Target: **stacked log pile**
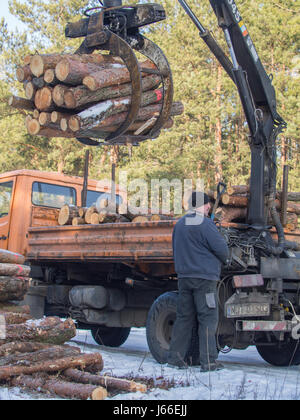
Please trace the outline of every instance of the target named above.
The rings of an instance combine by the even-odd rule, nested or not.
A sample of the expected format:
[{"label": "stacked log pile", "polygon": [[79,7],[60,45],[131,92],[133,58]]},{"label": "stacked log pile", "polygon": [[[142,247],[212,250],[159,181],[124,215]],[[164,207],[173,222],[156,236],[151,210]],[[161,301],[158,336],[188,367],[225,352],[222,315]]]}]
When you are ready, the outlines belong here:
[{"label": "stacked log pile", "polygon": [[[218,219],[222,222],[245,222],[247,214],[247,209],[249,202],[249,187],[245,185],[227,186],[227,191],[221,198],[217,213]],[[287,213],[287,222],[284,227],[288,230],[293,231],[299,228],[300,208],[300,192],[288,192]],[[281,210],[282,195],[280,190],[277,193],[275,202],[278,213],[280,214]],[[209,195],[214,199],[216,199],[216,193],[209,192]],[[269,224],[273,223],[270,217]]]},{"label": "stacked log pile", "polygon": [[[47,137],[65,137],[69,138],[86,136],[100,138],[104,138],[110,133],[115,131],[126,119],[131,100],[131,89],[130,75],[124,63],[120,58],[97,53],[80,55],[72,54],[68,55],[56,54],[27,56],[24,61],[24,66],[17,69],[16,75],[19,82],[23,83],[26,98],[14,97],[9,98],[9,105],[19,109],[29,111],[25,122],[28,133],[32,135],[39,135]],[[140,63],[142,74],[142,88],[141,107],[136,120],[131,126],[127,134],[142,134],[147,131],[153,126],[160,113],[162,100],[161,77],[155,73],[157,67],[149,60]],[[172,105],[171,116],[183,114],[183,104],[175,101]],[[173,124],[171,117],[165,124],[164,128],[170,128]]]},{"label": "stacked log pile", "polygon": [[15,301],[23,299],[29,287],[29,282],[30,267],[23,265],[25,260],[23,256],[4,250],[0,250],[0,385],[16,386],[31,390],[47,393],[65,398],[103,400],[108,396],[108,392],[117,393],[121,391],[132,392],[146,392],[147,388],[145,385],[124,379],[116,378],[98,374],[103,370],[103,360],[100,353],[83,354],[79,348],[64,344],[76,335],[76,327],[71,318],[63,321],[56,317],[48,317],[38,320],[30,320],[30,309],[26,306],[17,305]]},{"label": "stacked log pile", "polygon": [[58,224],[61,226],[68,225],[79,226],[77,225],[92,224],[117,223],[131,222],[132,223],[141,223],[150,221],[173,220],[172,215],[150,214],[150,211],[144,211],[148,214],[131,214],[129,211],[125,214],[119,214],[118,210],[118,206],[114,206],[114,211],[110,205],[105,205],[102,209],[95,205],[93,205],[88,208],[81,208],[65,204],[60,210],[58,217]]}]

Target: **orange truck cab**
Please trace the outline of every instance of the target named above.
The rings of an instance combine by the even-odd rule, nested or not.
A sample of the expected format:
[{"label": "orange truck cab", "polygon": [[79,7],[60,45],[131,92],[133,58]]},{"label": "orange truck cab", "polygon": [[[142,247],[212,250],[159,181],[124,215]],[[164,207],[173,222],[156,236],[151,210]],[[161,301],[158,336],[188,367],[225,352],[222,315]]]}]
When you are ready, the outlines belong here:
[{"label": "orange truck cab", "polygon": [[[19,253],[23,255],[27,255],[28,234],[27,234],[29,226],[53,226],[57,225],[57,210],[67,203],[72,205],[81,206],[82,202],[83,178],[71,176],[53,172],[43,172],[32,170],[19,170],[0,174],[0,248]],[[110,193],[110,186],[104,181],[89,180],[87,194],[87,207],[96,202],[99,196]],[[116,186],[116,195],[117,203],[126,199],[125,193],[120,191]]]}]

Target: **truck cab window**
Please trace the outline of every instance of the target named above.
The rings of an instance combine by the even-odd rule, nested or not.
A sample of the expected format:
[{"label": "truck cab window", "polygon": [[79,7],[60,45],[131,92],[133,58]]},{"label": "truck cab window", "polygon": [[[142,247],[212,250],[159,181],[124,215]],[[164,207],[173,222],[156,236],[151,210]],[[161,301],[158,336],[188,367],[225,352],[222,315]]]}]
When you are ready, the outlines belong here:
[{"label": "truck cab window", "polygon": [[[105,199],[111,200],[111,194],[103,192],[87,190],[87,207],[89,207],[94,204],[98,202],[97,201],[101,196],[101,201],[102,199],[106,200]],[[117,194],[116,195],[116,204],[118,205],[122,204],[123,201],[121,196]]]},{"label": "truck cab window", "polygon": [[0,218],[7,216],[9,213],[11,197],[12,197],[13,183],[13,181],[9,181],[11,182],[0,183]]},{"label": "truck cab window", "polygon": [[41,206],[56,208],[61,208],[65,204],[76,205],[76,192],[74,188],[38,182],[34,182],[32,188],[32,202],[34,205]]}]

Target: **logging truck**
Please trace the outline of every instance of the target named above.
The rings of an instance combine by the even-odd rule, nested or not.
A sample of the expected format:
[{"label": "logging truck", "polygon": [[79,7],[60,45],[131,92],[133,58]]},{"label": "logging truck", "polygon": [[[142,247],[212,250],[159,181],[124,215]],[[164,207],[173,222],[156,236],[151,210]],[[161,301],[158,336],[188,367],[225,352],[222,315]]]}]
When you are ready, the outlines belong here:
[{"label": "logging truck", "polygon": [[[97,343],[109,346],[121,346],[126,340],[132,327],[146,327],[148,343],[153,356],[161,363],[165,362],[176,312],[177,290],[177,279],[173,264],[172,235],[175,220],[73,225],[58,226],[59,209],[66,203],[79,207],[82,203],[83,179],[59,174],[25,170],[0,174],[0,247],[24,255],[31,268],[32,283],[25,300],[36,318],[53,315],[73,318],[80,328],[89,329]],[[267,258],[269,251],[262,239],[257,238],[255,232],[251,233],[244,224],[224,223],[220,228],[231,249],[231,257],[228,266],[224,267],[219,285],[220,319],[217,335],[219,350],[230,348],[244,349],[251,345],[256,345],[261,355],[270,363],[282,365],[299,362],[299,353],[295,347],[296,340],[291,338],[291,332],[298,326],[293,324],[293,310],[298,311],[299,299],[300,258],[291,258],[291,251],[279,258]],[[91,205],[100,197],[110,197],[110,189],[105,183],[89,180],[87,186],[87,206]],[[186,363],[198,364],[197,328],[195,324],[193,338]],[[126,192],[116,186],[116,200],[120,203],[127,199]],[[300,243],[300,231],[286,232],[287,239]],[[278,232],[273,228],[271,233],[275,239]]]}]

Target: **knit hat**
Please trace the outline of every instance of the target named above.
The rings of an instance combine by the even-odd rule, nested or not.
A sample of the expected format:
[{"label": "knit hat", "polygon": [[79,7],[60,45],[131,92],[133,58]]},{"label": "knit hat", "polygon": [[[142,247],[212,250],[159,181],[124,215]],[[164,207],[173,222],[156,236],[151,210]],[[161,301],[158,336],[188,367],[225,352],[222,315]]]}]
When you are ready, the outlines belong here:
[{"label": "knit hat", "polygon": [[206,193],[198,191],[193,191],[188,201],[189,209],[193,208],[197,208],[202,206],[210,202],[210,198]]}]

